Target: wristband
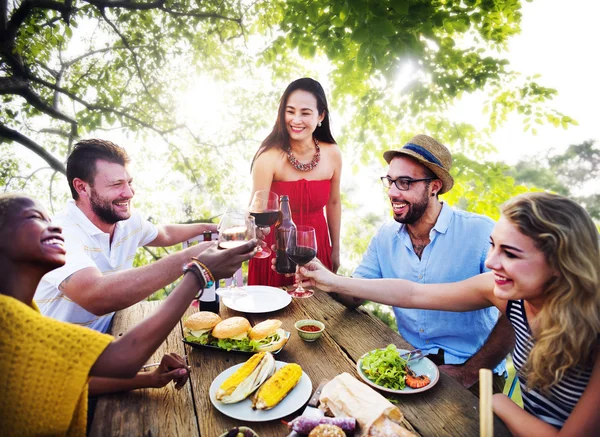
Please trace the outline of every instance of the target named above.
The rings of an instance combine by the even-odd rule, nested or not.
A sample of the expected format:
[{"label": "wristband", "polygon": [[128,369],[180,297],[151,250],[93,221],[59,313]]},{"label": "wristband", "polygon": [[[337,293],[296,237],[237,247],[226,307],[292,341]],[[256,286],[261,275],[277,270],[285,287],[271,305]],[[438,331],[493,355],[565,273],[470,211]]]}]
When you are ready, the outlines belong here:
[{"label": "wristband", "polygon": [[215,282],[215,279],[208,267],[197,258],[196,257],[192,257],[192,262],[193,262],[199,267],[203,274],[205,278],[205,284],[206,282],[205,288],[209,288],[213,286]]},{"label": "wristband", "polygon": [[207,286],[207,284],[204,273],[202,271],[201,267],[192,261],[184,265],[183,268],[184,275],[191,271],[198,280],[200,284],[200,289],[198,293],[194,298],[199,299],[203,294],[204,290]]}]

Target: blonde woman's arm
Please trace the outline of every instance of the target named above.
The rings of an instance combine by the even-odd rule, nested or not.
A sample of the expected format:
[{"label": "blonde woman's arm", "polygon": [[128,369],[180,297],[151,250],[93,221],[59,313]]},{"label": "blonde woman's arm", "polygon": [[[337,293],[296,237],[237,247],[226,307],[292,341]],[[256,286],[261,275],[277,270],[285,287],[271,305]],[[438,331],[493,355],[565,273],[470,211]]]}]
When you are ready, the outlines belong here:
[{"label": "blonde woman's arm", "polygon": [[452,311],[469,311],[494,306],[498,307],[501,311],[505,311],[505,303],[493,295],[494,282],[492,273],[481,274],[460,282],[441,284],[420,284],[401,279],[370,279],[350,278],[334,274],[327,269],[319,261],[313,261],[300,269],[300,274],[298,279],[303,280],[303,285],[313,286],[327,292],[333,292],[356,299],[365,299],[384,304],[400,307]]}]

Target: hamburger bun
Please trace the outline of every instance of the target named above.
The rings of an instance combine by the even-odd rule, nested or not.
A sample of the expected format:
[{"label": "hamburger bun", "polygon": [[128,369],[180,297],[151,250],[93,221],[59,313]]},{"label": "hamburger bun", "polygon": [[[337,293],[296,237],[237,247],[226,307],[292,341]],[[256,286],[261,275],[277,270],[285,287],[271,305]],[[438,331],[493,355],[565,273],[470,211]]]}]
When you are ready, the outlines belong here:
[{"label": "hamburger bun", "polygon": [[211,329],[221,321],[220,315],[211,312],[205,311],[201,311],[191,315],[184,321],[183,326],[193,331]]},{"label": "hamburger bun", "polygon": [[251,326],[249,322],[246,318],[242,317],[231,317],[220,322],[213,328],[212,332],[212,336],[218,339],[236,338],[241,336],[246,333],[250,330]]},{"label": "hamburger bun", "polygon": [[258,351],[273,352],[282,348],[287,343],[286,332],[281,327],[282,323],[280,320],[272,319],[268,319],[254,326],[249,332],[249,336],[251,340],[255,340],[261,342],[257,349]]},{"label": "hamburger bun", "polygon": [[250,339],[255,340],[261,340],[274,333],[281,327],[282,323],[280,320],[273,319],[269,319],[259,323],[250,329],[249,335]]}]

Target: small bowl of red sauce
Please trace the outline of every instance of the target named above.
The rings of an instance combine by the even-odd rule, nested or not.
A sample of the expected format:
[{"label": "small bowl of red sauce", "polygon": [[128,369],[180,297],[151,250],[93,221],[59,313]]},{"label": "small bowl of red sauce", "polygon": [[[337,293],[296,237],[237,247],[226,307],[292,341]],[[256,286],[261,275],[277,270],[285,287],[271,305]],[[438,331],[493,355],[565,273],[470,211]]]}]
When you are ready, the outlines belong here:
[{"label": "small bowl of red sauce", "polygon": [[322,334],[326,326],[321,322],[316,320],[308,319],[296,321],[295,326],[299,336],[305,341],[310,342],[317,340]]}]

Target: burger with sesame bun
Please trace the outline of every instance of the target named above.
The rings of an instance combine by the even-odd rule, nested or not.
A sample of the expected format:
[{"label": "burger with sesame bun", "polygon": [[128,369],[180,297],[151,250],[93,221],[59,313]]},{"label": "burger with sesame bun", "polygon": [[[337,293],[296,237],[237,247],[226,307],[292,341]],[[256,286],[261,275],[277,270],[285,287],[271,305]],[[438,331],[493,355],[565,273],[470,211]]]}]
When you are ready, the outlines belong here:
[{"label": "burger with sesame bun", "polygon": [[211,334],[216,341],[217,346],[228,351],[234,349],[249,352],[254,351],[254,347],[251,344],[248,334],[251,327],[250,323],[245,317],[231,317],[220,322],[213,328]]},{"label": "burger with sesame bun", "polygon": [[272,319],[268,319],[256,325],[250,329],[249,334],[254,350],[258,351],[273,352],[282,348],[287,341],[284,330],[281,327],[282,323],[280,320]]},{"label": "burger with sesame bun", "polygon": [[213,329],[221,320],[220,315],[207,311],[200,311],[189,316],[183,323],[185,340],[191,342],[205,345],[212,341],[211,332]]}]

